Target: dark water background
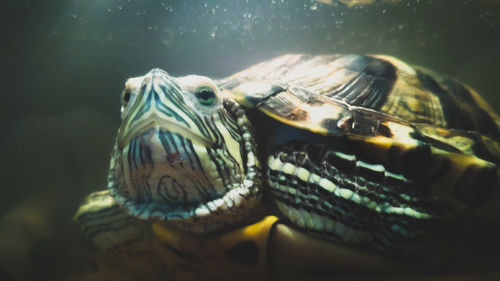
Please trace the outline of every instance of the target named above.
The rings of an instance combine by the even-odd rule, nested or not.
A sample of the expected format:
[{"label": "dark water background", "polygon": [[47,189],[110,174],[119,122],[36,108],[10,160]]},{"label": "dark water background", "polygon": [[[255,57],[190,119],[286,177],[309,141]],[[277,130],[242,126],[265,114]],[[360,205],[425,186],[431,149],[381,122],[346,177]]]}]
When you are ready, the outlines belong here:
[{"label": "dark water background", "polygon": [[92,191],[104,188],[110,151],[119,122],[119,95],[126,78],[143,74],[153,67],[163,68],[173,75],[200,74],[216,78],[223,77],[256,62],[286,53],[383,53],[398,57],[410,63],[428,67],[466,82],[480,92],[494,108],[500,109],[500,4],[495,1],[423,0],[404,1],[351,7],[335,2],[331,5],[310,1],[287,0],[263,1],[198,1],[39,0],[2,2],[0,25],[1,37],[1,98],[0,141],[2,145],[0,187],[0,280],[36,279],[41,280],[59,280],[80,269],[88,244],[80,235],[71,219],[81,199]]}]

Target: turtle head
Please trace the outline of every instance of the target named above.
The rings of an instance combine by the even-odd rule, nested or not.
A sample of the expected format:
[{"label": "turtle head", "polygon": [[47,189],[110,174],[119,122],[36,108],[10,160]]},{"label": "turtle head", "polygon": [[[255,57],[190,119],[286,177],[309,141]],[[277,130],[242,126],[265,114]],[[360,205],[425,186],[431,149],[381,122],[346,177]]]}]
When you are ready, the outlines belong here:
[{"label": "turtle head", "polygon": [[158,219],[176,223],[182,227],[195,231],[209,231],[234,222],[242,218],[259,199],[258,184],[260,177],[253,138],[249,131],[248,122],[243,111],[235,102],[224,101],[214,81],[206,77],[190,75],[185,77],[174,78],[161,69],[153,69],[144,76],[129,79],[122,94],[122,118],[111,163],[108,186],[115,199],[131,214],[142,219]]}]

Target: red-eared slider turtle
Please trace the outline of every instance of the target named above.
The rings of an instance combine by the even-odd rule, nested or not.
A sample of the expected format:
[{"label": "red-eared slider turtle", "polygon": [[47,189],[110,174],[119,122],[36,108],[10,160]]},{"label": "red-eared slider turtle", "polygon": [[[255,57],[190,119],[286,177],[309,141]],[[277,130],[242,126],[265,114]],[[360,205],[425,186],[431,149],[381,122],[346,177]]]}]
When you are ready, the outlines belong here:
[{"label": "red-eared slider turtle", "polygon": [[284,55],[254,66],[221,80],[192,75],[176,78],[159,69],[153,69],[144,76],[129,79],[122,94],[122,121],[112,155],[107,190],[91,194],[78,211],[76,218],[86,232],[102,248],[125,249],[130,252],[131,244],[149,257],[159,272],[187,272],[199,277],[230,276],[292,276],[298,279],[346,274],[393,273],[418,269],[447,270],[452,265],[466,265],[482,253],[484,244],[492,247],[500,213],[499,207],[500,119],[472,89],[452,79],[444,78],[424,69],[414,68],[392,57],[377,55]]}]

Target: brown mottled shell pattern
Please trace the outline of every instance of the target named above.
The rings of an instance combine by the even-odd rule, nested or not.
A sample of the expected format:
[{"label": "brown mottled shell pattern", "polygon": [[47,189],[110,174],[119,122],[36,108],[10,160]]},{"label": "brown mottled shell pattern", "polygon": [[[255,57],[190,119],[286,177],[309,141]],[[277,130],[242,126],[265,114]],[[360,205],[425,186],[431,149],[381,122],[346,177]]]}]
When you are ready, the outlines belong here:
[{"label": "brown mottled shell pattern", "polygon": [[[334,135],[347,119],[341,120],[355,108],[368,114],[371,119],[376,119],[380,131],[374,133],[395,138],[402,137],[397,131],[406,127],[410,130],[417,128],[423,135],[448,145],[464,153],[478,156],[499,164],[500,119],[480,96],[470,87],[450,78],[443,77],[423,68],[413,67],[393,57],[382,55],[328,55],[316,56],[297,54],[295,55],[284,55],[253,66],[220,81],[219,85],[231,96],[243,105],[251,103],[257,108],[271,117],[289,125],[325,135]],[[277,83],[287,90],[264,97],[258,97],[258,104],[254,102],[255,96],[242,85],[253,86],[259,83]],[[389,128],[382,126],[389,121],[400,126]],[[364,130],[360,135],[373,134],[368,130]],[[335,121],[332,127],[329,121]]]}]

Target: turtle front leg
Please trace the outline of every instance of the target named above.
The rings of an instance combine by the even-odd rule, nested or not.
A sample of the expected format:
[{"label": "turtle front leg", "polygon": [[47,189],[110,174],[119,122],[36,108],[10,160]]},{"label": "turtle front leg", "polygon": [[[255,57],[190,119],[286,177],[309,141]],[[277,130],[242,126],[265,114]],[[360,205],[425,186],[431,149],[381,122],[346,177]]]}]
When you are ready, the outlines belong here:
[{"label": "turtle front leg", "polygon": [[301,228],[321,236],[344,244],[360,246],[381,252],[406,256],[421,239],[423,233],[428,227],[428,223],[434,219],[443,217],[443,210],[429,198],[410,180],[402,174],[388,170],[381,164],[371,163],[365,160],[351,150],[330,145],[316,145],[297,142],[283,146],[271,153],[268,159],[267,180],[279,209],[291,222]]},{"label": "turtle front leg", "polygon": [[148,239],[151,235],[151,223],[148,221],[144,221],[129,215],[125,209],[119,205],[111,195],[109,190],[105,190],[91,193],[84,201],[79,208],[74,218],[88,237],[92,239],[93,243],[102,249],[110,249],[134,241]]}]

